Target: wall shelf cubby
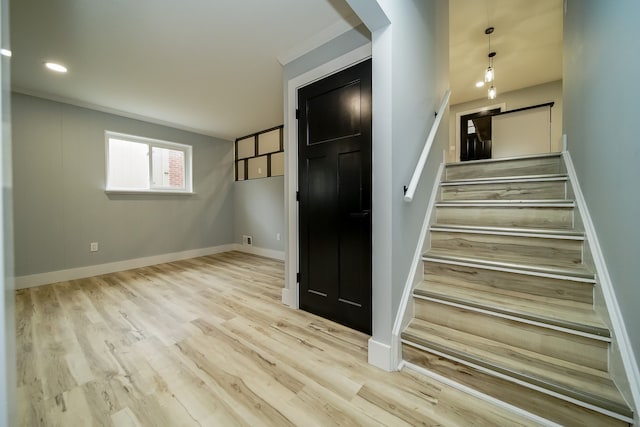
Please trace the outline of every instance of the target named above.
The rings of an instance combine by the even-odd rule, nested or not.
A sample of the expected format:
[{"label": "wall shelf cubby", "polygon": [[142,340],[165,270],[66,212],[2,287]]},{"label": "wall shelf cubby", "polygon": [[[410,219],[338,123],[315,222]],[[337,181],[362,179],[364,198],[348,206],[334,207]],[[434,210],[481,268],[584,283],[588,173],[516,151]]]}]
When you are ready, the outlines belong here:
[{"label": "wall shelf cubby", "polygon": [[283,134],[283,125],[282,125],[235,139],[235,180],[239,181],[284,175],[284,157]]}]

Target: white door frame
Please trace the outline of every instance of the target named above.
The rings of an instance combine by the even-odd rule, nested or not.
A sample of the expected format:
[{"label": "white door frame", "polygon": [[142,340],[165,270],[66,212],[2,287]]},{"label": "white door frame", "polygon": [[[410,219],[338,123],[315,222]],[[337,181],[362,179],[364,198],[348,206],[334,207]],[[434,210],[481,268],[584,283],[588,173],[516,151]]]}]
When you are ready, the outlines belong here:
[{"label": "white door frame", "polygon": [[298,207],[295,194],[298,190],[298,146],[296,113],[297,105],[297,93],[298,89],[370,58],[372,49],[371,42],[367,44],[291,79],[287,83],[287,110],[285,114],[284,126],[286,131],[284,135],[285,157],[285,229],[286,233],[285,246],[285,286],[282,291],[282,302],[292,308],[299,309],[299,292],[297,278],[299,254],[299,240]]}]

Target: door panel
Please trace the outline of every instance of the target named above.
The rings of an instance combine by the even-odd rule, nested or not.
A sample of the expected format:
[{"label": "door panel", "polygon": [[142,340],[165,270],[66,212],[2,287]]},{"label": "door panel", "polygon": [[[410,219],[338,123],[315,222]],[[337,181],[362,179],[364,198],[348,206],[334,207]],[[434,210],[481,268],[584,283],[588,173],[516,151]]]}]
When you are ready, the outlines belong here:
[{"label": "door panel", "polygon": [[368,333],[371,332],[371,74],[370,59],[298,90],[299,121],[298,126],[300,214],[300,308]]},{"label": "door panel", "polygon": [[360,134],[360,101],[361,97],[360,88],[360,82],[357,81],[317,95],[307,100],[307,120],[309,145],[332,141],[341,138],[353,137]]},{"label": "door panel", "polygon": [[340,286],[338,294],[339,300],[359,306],[363,303],[361,295],[364,263],[366,264],[366,256],[362,253],[361,244],[367,231],[368,218],[362,211],[362,152],[351,152],[340,154],[338,160],[338,171],[339,181],[341,185],[339,193],[339,213],[341,217],[341,227],[339,247],[340,260]]},{"label": "door panel", "polygon": [[309,194],[315,195],[307,199],[308,210],[313,213],[314,222],[313,227],[307,227],[308,231],[308,291],[326,297],[330,292],[330,285],[337,280],[336,262],[331,256],[331,251],[336,243],[336,238],[331,231],[335,221],[334,215],[335,189],[334,177],[331,173],[330,163],[327,156],[307,159],[308,186],[305,190]]}]

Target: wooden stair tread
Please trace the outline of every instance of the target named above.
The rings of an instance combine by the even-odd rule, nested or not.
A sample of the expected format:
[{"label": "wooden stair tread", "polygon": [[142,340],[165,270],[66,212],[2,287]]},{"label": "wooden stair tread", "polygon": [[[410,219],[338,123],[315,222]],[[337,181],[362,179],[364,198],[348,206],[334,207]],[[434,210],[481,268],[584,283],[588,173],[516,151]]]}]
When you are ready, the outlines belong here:
[{"label": "wooden stair tread", "polygon": [[440,185],[444,186],[468,185],[483,184],[504,184],[534,182],[561,181],[567,181],[567,174],[542,174],[540,175],[525,175],[490,178],[476,178],[458,179],[442,181]]},{"label": "wooden stair tread", "polygon": [[471,266],[434,261],[423,261],[424,273],[424,280],[433,281],[453,287],[469,288],[481,290],[490,293],[495,293],[506,296],[523,297],[537,296],[549,299],[555,303],[578,308],[587,306],[593,307],[593,282],[587,279],[573,277],[553,278],[538,274],[503,271],[492,268]]},{"label": "wooden stair tread", "polygon": [[610,332],[606,326],[593,310],[591,304],[577,303],[570,305],[552,298],[530,295],[515,295],[511,293],[497,293],[487,292],[485,288],[457,287],[432,281],[422,281],[414,291],[414,295],[429,297],[507,315],[596,335],[610,337]]},{"label": "wooden stair tread", "polygon": [[403,343],[402,350],[405,361],[405,368],[419,372],[423,369],[437,374],[458,383],[537,415],[558,425],[570,427],[629,427],[629,420],[619,420],[610,416],[526,387],[518,383],[492,375],[479,368],[476,368]]},{"label": "wooden stair tread", "polygon": [[476,206],[499,207],[521,207],[525,206],[540,207],[556,207],[575,208],[575,202],[571,200],[561,199],[508,199],[504,200],[496,199],[467,199],[469,200],[460,199],[456,200],[452,200],[440,201],[434,204],[437,207],[443,207],[447,206],[458,207]]},{"label": "wooden stair tread", "polygon": [[564,396],[628,417],[632,417],[632,412],[615,385],[606,372],[581,366],[537,353],[514,347],[442,326],[436,325],[414,318],[402,335],[403,342],[420,346],[442,353],[461,361],[475,365]]},{"label": "wooden stair tread", "polygon": [[533,264],[525,262],[504,261],[468,256],[462,256],[456,251],[449,251],[442,249],[436,250],[432,249],[423,255],[423,260],[454,263],[471,264],[480,268],[494,268],[523,273],[528,274],[538,274],[549,275],[549,277],[573,277],[586,279],[590,281],[594,281],[594,272],[584,264],[579,264],[556,266]]},{"label": "wooden stair tread", "polygon": [[526,249],[530,246],[519,245],[509,243],[497,244],[493,242],[475,241],[464,235],[455,239],[449,239],[443,243],[450,246],[455,245],[455,247],[439,247],[432,250],[444,255],[466,257],[474,257],[491,262],[506,262],[530,268],[557,268],[566,270],[571,269],[578,269],[584,265],[579,258],[581,254],[576,247],[572,252],[560,253],[560,257],[555,257],[557,251],[555,248],[548,246],[541,247],[541,245],[532,249],[542,252],[538,257],[534,258],[527,253],[524,254],[511,249]]},{"label": "wooden stair tread", "polygon": [[469,177],[440,182],[439,195],[439,201],[466,200],[553,200],[566,199],[568,179],[566,175],[558,174],[546,174],[548,175],[509,176],[498,178],[473,178]]},{"label": "wooden stair tread", "polygon": [[562,156],[562,152],[555,152],[551,153],[534,154],[521,156],[512,157],[494,158],[488,159],[472,160],[461,162],[454,162],[445,164],[446,167],[463,167],[466,165],[483,164],[498,163],[502,163],[535,159],[558,158]]},{"label": "wooden stair tread", "polygon": [[435,204],[435,211],[436,223],[456,224],[462,226],[500,226],[528,228],[559,229],[570,230],[574,229],[574,203],[563,200],[546,199],[546,201],[531,199],[527,200],[521,199],[479,199],[475,200],[459,199],[449,199]]},{"label": "wooden stair tread", "polygon": [[474,232],[472,233],[488,234],[520,235],[534,237],[563,238],[584,240],[584,232],[580,231],[563,229],[555,229],[551,228],[547,229],[523,227],[506,227],[488,226],[466,225],[436,223],[429,228],[433,231]]},{"label": "wooden stair tread", "polygon": [[562,159],[560,154],[535,155],[523,157],[495,159],[487,159],[454,163],[449,163],[445,165],[445,180],[497,177],[525,176],[551,174],[558,174],[563,172],[561,165]]},{"label": "wooden stair tread", "polygon": [[417,369],[422,366],[505,401],[565,425],[620,425],[633,422],[633,413],[608,373],[611,332],[594,310],[593,286],[596,278],[589,258],[585,256],[585,233],[576,229],[576,202],[572,199],[561,152],[446,164],[430,227],[429,250],[423,254],[425,279],[413,291],[413,318],[401,336],[403,356],[408,366]]},{"label": "wooden stair tread", "polygon": [[[424,283],[419,283],[418,288],[423,288],[428,284],[434,284],[440,287],[444,286],[448,289],[459,289],[460,292],[466,292],[469,290],[482,295],[489,294],[494,294],[499,298],[508,299],[506,298],[524,299],[531,304],[561,306],[561,310],[593,311],[593,303],[592,299],[587,300],[577,299],[575,297],[567,299],[563,292],[549,293],[530,293],[531,284],[525,288],[520,289],[512,286],[500,287],[486,281],[478,283],[472,280],[485,271],[475,270],[477,273],[465,280],[457,280],[451,281],[452,271],[438,272],[436,268],[447,264],[425,264]],[[576,282],[577,286],[586,289],[593,294],[593,287],[591,283]],[[556,286],[560,288],[560,292],[567,284],[568,279],[561,282],[556,282]],[[544,278],[536,276],[533,280],[537,283],[541,282]],[[514,280],[507,277],[501,280],[502,283]],[[454,266],[446,266],[458,269],[464,269],[464,267]],[[446,278],[441,274],[447,274]]]}]

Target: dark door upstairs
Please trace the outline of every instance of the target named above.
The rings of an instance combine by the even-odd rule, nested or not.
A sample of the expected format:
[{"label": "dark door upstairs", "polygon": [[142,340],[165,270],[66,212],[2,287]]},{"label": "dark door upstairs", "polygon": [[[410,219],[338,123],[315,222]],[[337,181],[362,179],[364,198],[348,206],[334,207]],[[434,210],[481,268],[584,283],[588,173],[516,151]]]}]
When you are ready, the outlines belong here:
[{"label": "dark door upstairs", "polygon": [[299,120],[298,124],[299,190],[300,303],[300,308],[367,333],[371,333],[371,69],[372,61],[368,60],[298,90]]},{"label": "dark door upstairs", "polygon": [[460,161],[464,161],[486,159],[492,158],[492,116],[500,112],[500,108],[465,115],[460,118]]}]

